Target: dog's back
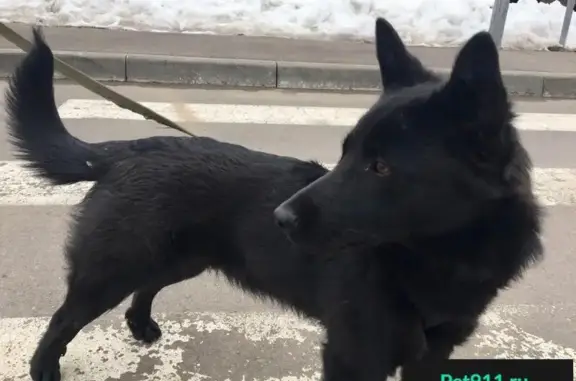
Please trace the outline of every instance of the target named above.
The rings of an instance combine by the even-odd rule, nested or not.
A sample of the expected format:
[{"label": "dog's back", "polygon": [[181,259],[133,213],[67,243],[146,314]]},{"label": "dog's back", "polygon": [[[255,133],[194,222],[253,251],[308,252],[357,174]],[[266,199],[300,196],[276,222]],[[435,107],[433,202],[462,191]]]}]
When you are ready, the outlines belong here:
[{"label": "dog's back", "polygon": [[[87,143],[73,136],[68,132],[59,115],[55,101],[53,79],[54,69],[53,52],[46,43],[39,28],[33,28],[33,45],[16,69],[10,80],[6,96],[7,124],[12,144],[16,150],[15,156],[23,160],[26,166],[34,170],[36,174],[55,185],[69,184],[81,181],[97,181],[108,172],[113,165],[125,159],[140,157],[145,154],[157,154],[170,153],[175,160],[203,160],[205,165],[220,165],[212,161],[216,158],[231,162],[241,162],[246,155],[255,162],[272,163],[276,158],[280,162],[300,163],[297,159],[283,157],[267,153],[249,150],[239,145],[222,142],[206,137],[152,137],[126,141],[106,141],[99,143]],[[191,155],[186,158],[175,158],[179,155]]]}]

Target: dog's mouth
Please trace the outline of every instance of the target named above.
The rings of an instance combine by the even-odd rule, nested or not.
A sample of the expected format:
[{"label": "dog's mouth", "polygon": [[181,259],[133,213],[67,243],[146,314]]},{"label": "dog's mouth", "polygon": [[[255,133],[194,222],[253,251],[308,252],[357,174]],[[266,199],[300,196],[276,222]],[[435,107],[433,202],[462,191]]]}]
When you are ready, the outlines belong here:
[{"label": "dog's mouth", "polygon": [[312,234],[313,235],[309,235],[299,230],[292,230],[282,229],[284,234],[292,245],[308,249],[318,249],[323,246],[323,242]]},{"label": "dog's mouth", "polygon": [[[293,206],[283,204],[274,211],[275,221],[277,225],[283,232],[291,244],[306,250],[319,254],[325,254],[361,251],[371,247],[376,247],[382,244],[382,237],[368,230],[340,223],[329,223],[321,218],[317,208],[313,207],[309,207],[306,213],[296,213]],[[300,210],[302,208],[304,201],[299,201]]]},{"label": "dog's mouth", "polygon": [[327,230],[323,231],[317,230],[313,231],[291,230],[284,230],[284,233],[291,244],[304,250],[325,256],[330,256],[350,252],[359,252],[374,247],[378,247],[382,242],[378,237],[350,229],[344,230]]}]

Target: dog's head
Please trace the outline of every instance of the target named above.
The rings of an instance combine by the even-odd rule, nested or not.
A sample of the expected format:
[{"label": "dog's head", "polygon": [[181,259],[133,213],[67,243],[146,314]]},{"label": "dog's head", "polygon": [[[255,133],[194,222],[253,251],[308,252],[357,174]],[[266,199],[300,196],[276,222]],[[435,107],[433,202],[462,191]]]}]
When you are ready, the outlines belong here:
[{"label": "dog's head", "polygon": [[394,28],[383,18],[376,21],[376,49],[384,91],[379,98],[344,139],[340,159],[334,169],[298,192],[279,206],[274,212],[277,223],[298,243],[335,247],[396,242],[448,232],[479,216],[493,201],[507,196],[527,172],[529,161],[518,141],[515,129],[511,125],[513,116],[500,72],[498,50],[488,32],[477,33],[467,41],[458,54],[448,78],[444,79],[426,69],[418,59],[409,53]]}]

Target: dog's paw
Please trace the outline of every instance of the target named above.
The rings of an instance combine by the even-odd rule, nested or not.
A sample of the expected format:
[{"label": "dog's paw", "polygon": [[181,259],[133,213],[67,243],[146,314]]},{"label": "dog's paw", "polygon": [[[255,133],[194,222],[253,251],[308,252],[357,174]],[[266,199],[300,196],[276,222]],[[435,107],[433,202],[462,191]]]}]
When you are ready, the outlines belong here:
[{"label": "dog's paw", "polygon": [[33,381],[61,381],[61,375],[59,366],[58,362],[50,366],[41,365],[37,365],[33,364],[30,371],[30,376]]},{"label": "dog's paw", "polygon": [[158,325],[154,320],[150,318],[147,322],[143,323],[127,320],[127,323],[134,339],[150,344],[158,340],[161,336],[161,331]]},{"label": "dog's paw", "polygon": [[132,316],[130,309],[126,314],[126,321],[134,339],[149,344],[156,342],[161,336],[161,330],[159,326],[152,318],[142,319],[138,319]]}]

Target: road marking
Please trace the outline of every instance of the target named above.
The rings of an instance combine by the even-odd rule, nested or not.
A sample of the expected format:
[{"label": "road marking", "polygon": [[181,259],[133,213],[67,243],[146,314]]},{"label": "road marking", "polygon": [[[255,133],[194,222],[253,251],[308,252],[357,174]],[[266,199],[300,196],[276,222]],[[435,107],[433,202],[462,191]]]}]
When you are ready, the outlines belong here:
[{"label": "road marking", "polygon": [[[137,344],[131,338],[120,315],[98,320],[86,328],[69,344],[67,353],[61,360],[63,380],[76,380],[80,381],[130,378],[137,374],[139,380],[222,380],[231,379],[289,381],[315,381],[320,379],[319,344],[324,332],[322,327],[288,313],[267,312],[259,313],[191,313],[175,318],[160,314],[158,320],[163,332],[161,341],[149,347]],[[544,358],[559,359],[576,357],[576,350],[546,340],[524,331],[511,321],[503,319],[496,308],[483,315],[481,328],[468,345],[458,350],[466,357],[471,358],[478,356],[496,358]],[[0,318],[0,378],[9,380],[26,379],[29,358],[48,322],[48,317]],[[270,365],[282,363],[282,370]]]},{"label": "road marking", "polygon": [[[320,380],[315,355],[319,349],[316,340],[320,331],[318,327],[296,317],[267,313],[237,314],[209,313],[186,314],[182,319],[158,319],[163,333],[161,341],[149,347],[140,345],[132,340],[120,316],[105,324],[99,320],[87,327],[68,345],[67,353],[60,361],[64,380],[86,381],[116,379],[136,379],[144,381],[171,380],[222,380],[231,379],[289,381],[305,381]],[[9,318],[0,320],[0,380],[16,380],[27,379],[28,363],[40,336],[44,331],[49,318]],[[281,370],[272,364],[282,363]]]},{"label": "road marking", "polygon": [[[247,105],[213,104],[182,104],[155,102],[142,102],[145,106],[166,117],[177,122],[190,121],[206,123],[236,123],[259,124],[308,125],[354,125],[366,109],[352,108],[306,107],[282,106]],[[121,108],[111,102],[102,100],[71,99],[63,103],[58,109],[62,119],[77,119],[98,118],[115,119],[144,120],[143,116]]]},{"label": "road marking", "polygon": [[[32,175],[30,171],[22,166],[19,161],[2,161],[0,165],[0,182],[3,186],[0,190],[0,204],[5,205],[68,205],[77,204],[84,196],[88,189],[92,186],[92,182],[82,182],[70,185],[58,186],[53,186],[41,179]],[[576,205],[576,169],[560,168],[535,168],[533,177],[535,190],[542,203],[547,206],[560,205]],[[334,164],[327,164],[326,167],[333,168]]]},{"label": "road marking", "polygon": [[[35,176],[18,161],[0,161],[0,201],[0,205],[74,205],[81,201],[88,189],[92,186],[92,182],[82,182],[70,185],[58,186],[52,186],[45,181]],[[564,168],[535,168],[533,174],[534,185],[535,191],[541,202],[546,206],[565,205],[569,206],[576,205],[576,169]],[[327,168],[332,169],[335,164],[326,164]]]},{"label": "road marking", "polygon": [[[576,358],[576,350],[562,346],[527,332],[509,320],[503,319],[500,314],[490,310],[482,318],[482,323],[487,331],[482,333],[478,333],[475,338],[479,342],[478,347],[483,348],[498,348],[502,351],[493,358],[502,359],[525,359],[534,358],[535,354],[538,358],[551,359]],[[536,349],[537,353],[531,352]]]},{"label": "road marking", "polygon": [[553,131],[572,132],[576,132],[576,114],[537,113],[518,113],[518,116],[515,122],[515,126],[520,130],[539,131]]},{"label": "road marking", "polygon": [[[367,108],[323,107],[309,107],[266,105],[197,104],[188,103],[143,102],[143,104],[158,113],[176,122],[229,123],[258,124],[299,125],[351,126],[356,124],[359,119],[365,112]],[[83,119],[94,118],[136,120],[145,120],[142,116],[119,107],[111,102],[103,100],[77,99],[71,99],[64,102],[58,109],[62,119]],[[515,125],[518,129],[536,131],[576,131],[576,114],[526,113],[520,113]]]}]

